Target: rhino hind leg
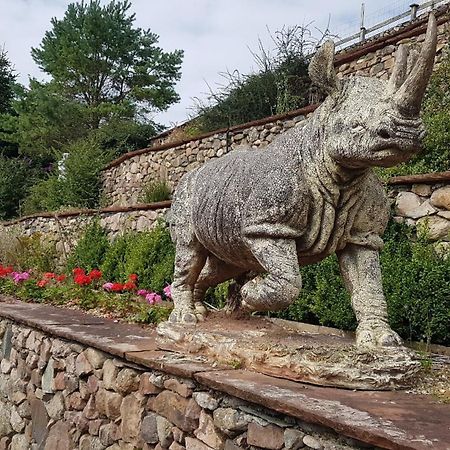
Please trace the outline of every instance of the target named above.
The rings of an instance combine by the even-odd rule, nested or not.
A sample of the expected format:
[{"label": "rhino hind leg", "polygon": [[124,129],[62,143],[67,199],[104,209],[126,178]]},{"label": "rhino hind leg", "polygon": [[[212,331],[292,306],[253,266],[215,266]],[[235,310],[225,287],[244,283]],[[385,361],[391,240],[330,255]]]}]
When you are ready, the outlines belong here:
[{"label": "rhino hind leg", "polygon": [[205,265],[202,270],[195,285],[194,292],[195,310],[201,313],[205,313],[206,311],[202,303],[207,289],[211,287],[215,287],[221,283],[239,277],[246,270],[223,261],[213,255],[209,255]]},{"label": "rhino hind leg", "polygon": [[258,276],[245,283],[241,290],[242,300],[242,309],[250,311],[272,311],[284,309],[292,303],[298,296],[301,289],[301,278],[295,241],[288,239],[281,239],[261,238],[258,237],[254,238],[247,238],[246,242],[253,254],[268,275],[264,276]]}]

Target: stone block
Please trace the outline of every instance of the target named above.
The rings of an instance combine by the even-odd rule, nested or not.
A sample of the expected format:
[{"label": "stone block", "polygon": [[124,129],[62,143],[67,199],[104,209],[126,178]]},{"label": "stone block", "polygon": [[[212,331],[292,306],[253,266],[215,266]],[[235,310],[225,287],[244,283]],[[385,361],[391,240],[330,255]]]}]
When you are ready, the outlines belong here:
[{"label": "stone block", "polygon": [[215,427],[213,419],[210,415],[203,411],[202,411],[200,415],[199,421],[199,425],[198,429],[194,432],[196,438],[200,440],[215,450],[223,450],[225,443],[226,439],[222,432]]},{"label": "stone block", "polygon": [[450,240],[450,221],[443,217],[437,216],[431,216],[429,217],[423,217],[417,221],[417,227],[418,233],[424,235],[428,240],[433,242],[441,239],[444,240]]},{"label": "stone block", "polygon": [[67,423],[62,421],[58,421],[51,427],[47,438],[45,444],[44,450],[56,450],[54,449],[63,450],[71,450],[74,448],[72,440],[70,434],[70,428]]},{"label": "stone block", "polygon": [[95,402],[98,413],[109,418],[110,419],[114,420],[120,417],[120,409],[122,402],[123,397],[118,393],[109,391],[102,388],[98,390],[95,396]]},{"label": "stone block", "polygon": [[251,417],[247,414],[245,414],[232,408],[217,408],[213,413],[214,423],[218,428],[226,433],[230,431],[242,431],[246,430],[248,425],[251,421]]},{"label": "stone block", "polygon": [[187,399],[174,392],[168,391],[163,391],[154,399],[151,406],[153,410],[164,417],[184,431],[189,432],[193,432],[198,426],[198,421],[200,414],[200,408],[193,399]]},{"label": "stone block", "polygon": [[45,406],[49,417],[54,420],[59,420],[63,418],[65,407],[64,398],[62,392],[56,392],[52,397],[46,404]]},{"label": "stone block", "polygon": [[420,206],[422,202],[421,198],[417,195],[411,192],[404,191],[399,193],[396,199],[395,206],[396,214],[403,217],[410,217],[409,214]]},{"label": "stone block", "polygon": [[120,410],[121,422],[120,430],[121,432],[122,440],[129,443],[134,443],[139,436],[140,426],[144,410],[145,398],[139,394],[131,394],[123,398]]},{"label": "stone block", "polygon": [[314,437],[310,435],[306,435],[303,439],[303,443],[310,448],[314,450],[322,450],[324,449],[323,445],[319,442],[319,440]]},{"label": "stone block", "polygon": [[143,373],[140,378],[139,391],[142,395],[155,394],[159,394],[162,390],[162,388],[157,386],[149,380],[151,375],[148,373]]},{"label": "stone block", "polygon": [[144,417],[141,423],[140,432],[140,437],[147,443],[151,444],[155,444],[159,442],[156,419],[157,415],[155,413],[151,412]]},{"label": "stone block", "polygon": [[277,450],[281,449],[284,445],[284,432],[283,428],[270,424],[263,426],[253,422],[248,425],[247,440],[248,444],[257,446],[263,448],[273,450]]},{"label": "stone block", "polygon": [[[44,402],[39,399],[35,398],[30,400],[31,412],[32,434],[32,438],[39,446],[43,444],[48,435],[48,431],[47,427],[49,420],[49,418]],[[3,413],[0,417],[3,417]]]},{"label": "stone block", "polygon": [[208,446],[199,440],[191,437],[186,437],[185,444],[185,446],[186,450],[211,450],[211,447]]},{"label": "stone block", "polygon": [[93,373],[93,367],[87,358],[84,352],[78,355],[75,362],[75,366],[76,374],[79,376],[85,376]]},{"label": "stone block", "polygon": [[445,186],[447,187],[440,188],[434,191],[431,196],[430,200],[432,205],[438,208],[447,209],[445,210],[450,210],[450,186]]},{"label": "stone block", "polygon": [[110,423],[100,427],[99,433],[99,437],[102,444],[106,446],[109,446],[113,444],[121,438],[121,435],[119,427],[115,424],[114,423]]},{"label": "stone block", "polygon": [[171,445],[174,440],[173,434],[172,432],[173,424],[168,421],[168,420],[161,416],[157,416],[156,419],[157,431],[159,442],[162,448],[167,448]]},{"label": "stone block", "polygon": [[115,385],[115,381],[117,377],[119,370],[119,368],[115,365],[113,360],[109,359],[107,359],[104,364],[103,367],[103,387],[106,389],[114,389]]},{"label": "stone block", "polygon": [[84,354],[86,358],[94,369],[98,369],[102,367],[104,363],[108,358],[108,355],[107,355],[103,352],[93,348],[87,348],[84,352]]},{"label": "stone block", "polygon": [[123,368],[117,375],[115,382],[115,390],[123,395],[126,395],[138,389],[139,383],[139,377],[136,371],[132,369],[128,368]]},{"label": "stone block", "polygon": [[305,435],[302,431],[294,429],[288,429],[290,428],[284,430],[284,444],[285,450],[297,450],[300,448],[304,447],[305,443],[304,445],[303,439]]},{"label": "stone block", "polygon": [[430,185],[424,184],[413,184],[411,190],[414,193],[420,196],[430,197],[428,196],[430,196],[432,192],[432,188]]},{"label": "stone block", "polygon": [[213,396],[206,392],[195,392],[194,394],[193,392],[193,397],[197,404],[202,408],[210,410],[214,410],[218,408],[219,404],[219,400],[213,397]]},{"label": "stone block", "polygon": [[193,391],[190,386],[186,385],[188,384],[183,383],[176,379],[172,378],[171,378],[164,381],[164,386],[165,388],[177,393],[183,397],[187,398],[191,396]]}]

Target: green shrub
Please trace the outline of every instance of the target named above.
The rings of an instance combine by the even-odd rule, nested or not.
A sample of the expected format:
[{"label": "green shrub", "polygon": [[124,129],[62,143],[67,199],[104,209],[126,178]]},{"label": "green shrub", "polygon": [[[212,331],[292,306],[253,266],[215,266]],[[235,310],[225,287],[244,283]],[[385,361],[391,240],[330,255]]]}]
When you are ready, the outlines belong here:
[{"label": "green shrub", "polygon": [[66,147],[58,156],[60,163],[47,178],[32,186],[29,193],[24,202],[23,213],[28,214],[44,211],[53,211],[71,207],[94,208],[99,206],[100,200],[100,190],[101,186],[100,173],[106,164],[112,157],[112,153],[103,150],[98,142],[92,139],[78,141]]},{"label": "green shrub", "polygon": [[98,219],[96,219],[89,225],[68,258],[67,264],[67,268],[70,272],[74,267],[80,267],[88,271],[97,268],[101,267],[106,254],[110,247],[106,231],[101,226]]},{"label": "green shrub", "polygon": [[168,229],[161,223],[156,226],[152,231],[137,233],[132,231],[114,240],[105,256],[104,261],[101,268],[105,279],[116,281],[125,281],[130,274],[134,273],[138,275],[139,279],[139,286],[146,289],[161,292],[166,285],[171,283],[173,277],[174,251],[174,246],[171,240]]},{"label": "green shrub", "polygon": [[171,189],[165,181],[153,181],[146,184],[143,189],[142,195],[140,200],[145,203],[151,203],[163,201],[170,200],[171,196]]},{"label": "green shrub", "polygon": [[39,233],[35,233],[30,236],[26,236],[20,235],[11,231],[3,231],[0,235],[0,264],[9,265],[13,266],[15,270],[23,271],[32,269],[40,273],[45,272],[52,272],[56,269],[57,261],[57,255],[55,243]]}]

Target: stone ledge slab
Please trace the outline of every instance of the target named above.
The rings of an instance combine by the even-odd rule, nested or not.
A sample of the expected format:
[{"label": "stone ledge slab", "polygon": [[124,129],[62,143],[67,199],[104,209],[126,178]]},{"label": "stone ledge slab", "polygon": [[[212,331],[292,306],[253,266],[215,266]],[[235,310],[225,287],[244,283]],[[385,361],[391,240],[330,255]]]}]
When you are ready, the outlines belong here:
[{"label": "stone ledge slab", "polygon": [[450,450],[450,406],[436,403],[426,396],[413,395],[397,392],[356,392],[348,390],[312,386],[241,370],[227,371],[199,373],[195,374],[195,379],[202,384],[250,402],[266,406],[278,412],[333,429],[337,432],[373,445],[392,450]]}]

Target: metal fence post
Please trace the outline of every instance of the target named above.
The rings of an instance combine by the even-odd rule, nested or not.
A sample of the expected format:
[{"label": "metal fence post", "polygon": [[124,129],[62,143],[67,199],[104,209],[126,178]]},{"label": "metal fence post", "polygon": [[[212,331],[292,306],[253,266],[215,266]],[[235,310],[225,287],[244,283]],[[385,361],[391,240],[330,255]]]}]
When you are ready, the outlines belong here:
[{"label": "metal fence post", "polygon": [[417,14],[419,6],[420,5],[416,3],[412,3],[414,4],[409,5],[411,9],[411,15],[410,20],[412,21],[416,19],[417,18]]},{"label": "metal fence post", "polygon": [[364,25],[364,19],[365,5],[363,2],[361,5],[361,16],[360,35],[360,42],[365,41],[366,35],[366,29]]}]

